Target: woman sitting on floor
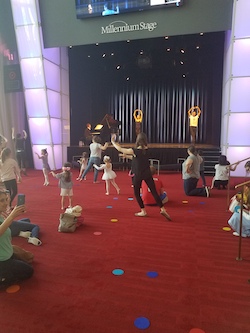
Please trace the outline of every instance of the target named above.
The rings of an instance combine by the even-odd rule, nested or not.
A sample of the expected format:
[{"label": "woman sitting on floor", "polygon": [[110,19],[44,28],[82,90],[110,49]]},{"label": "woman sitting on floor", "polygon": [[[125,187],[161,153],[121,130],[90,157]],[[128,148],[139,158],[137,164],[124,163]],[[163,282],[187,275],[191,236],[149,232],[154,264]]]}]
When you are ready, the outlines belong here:
[{"label": "woman sitting on floor", "polygon": [[227,158],[225,155],[221,155],[219,158],[219,163],[215,165],[215,175],[212,181],[212,184],[211,189],[215,187],[216,188],[219,190],[222,188],[225,189],[228,184],[229,175],[229,171],[235,171],[236,168],[239,163],[240,162],[235,163],[234,166],[230,166],[230,162],[226,160],[228,159]]},{"label": "woman sitting on floor", "polygon": [[[14,253],[13,247],[11,241],[11,233],[10,226],[15,218],[22,214],[25,209],[24,205],[20,206],[15,206],[7,218],[5,220],[0,214],[0,287],[6,287],[10,285],[29,278],[33,275],[33,269],[31,265],[25,262],[18,259]],[[8,196],[4,191],[0,191],[0,213],[5,212],[8,206]]]},{"label": "woman sitting on floor", "polygon": [[[246,203],[245,202],[243,206],[242,223],[242,234],[241,232],[242,237],[250,237],[250,193],[248,193]],[[234,230],[233,235],[238,236],[239,236],[240,232],[240,217],[241,213],[240,206],[235,207],[235,211],[229,220],[228,223],[233,230]]]}]

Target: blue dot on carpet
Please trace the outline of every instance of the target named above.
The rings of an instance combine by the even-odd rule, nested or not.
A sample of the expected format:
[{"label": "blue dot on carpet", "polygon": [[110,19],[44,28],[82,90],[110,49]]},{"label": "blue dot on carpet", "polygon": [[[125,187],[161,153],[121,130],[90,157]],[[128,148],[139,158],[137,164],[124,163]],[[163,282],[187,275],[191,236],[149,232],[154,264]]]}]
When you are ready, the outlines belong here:
[{"label": "blue dot on carpet", "polygon": [[205,204],[205,202],[200,202],[200,204]]},{"label": "blue dot on carpet", "polygon": [[128,198],[129,201],[132,201],[134,199],[132,198]]},{"label": "blue dot on carpet", "polygon": [[111,209],[112,207],[113,206],[108,206],[105,208]]},{"label": "blue dot on carpet", "polygon": [[115,269],[111,272],[115,275],[123,275],[124,273],[125,272],[121,269]]},{"label": "blue dot on carpet", "polygon": [[149,271],[151,272],[147,272],[147,276],[151,278],[154,278],[158,277],[158,273],[154,271]]},{"label": "blue dot on carpet", "polygon": [[114,197],[113,200],[118,200],[118,197]]},{"label": "blue dot on carpet", "polygon": [[134,323],[135,327],[137,327],[139,329],[147,329],[150,325],[150,321],[145,317],[139,317],[135,319]]}]

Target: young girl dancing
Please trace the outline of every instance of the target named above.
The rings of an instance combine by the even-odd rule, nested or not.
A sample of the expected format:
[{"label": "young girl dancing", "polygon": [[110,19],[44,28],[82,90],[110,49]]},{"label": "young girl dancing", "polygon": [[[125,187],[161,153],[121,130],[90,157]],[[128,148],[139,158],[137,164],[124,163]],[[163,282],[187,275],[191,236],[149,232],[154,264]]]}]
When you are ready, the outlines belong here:
[{"label": "young girl dancing", "polygon": [[116,173],[112,170],[112,166],[110,157],[108,156],[104,156],[103,160],[105,164],[100,164],[102,165],[98,166],[96,164],[92,165],[98,170],[104,170],[104,173],[102,177],[102,180],[105,180],[106,184],[106,195],[109,195],[110,187],[110,183],[114,186],[118,195],[120,192],[120,190],[118,186],[115,181],[116,175]]},{"label": "young girl dancing", "polygon": [[61,189],[60,196],[61,194],[61,209],[64,210],[64,205],[65,197],[68,196],[69,200],[69,206],[67,207],[72,207],[72,203],[73,191],[72,186],[73,188],[72,175],[71,168],[71,164],[68,162],[66,162],[62,168],[62,172],[56,174],[55,172],[51,171],[51,173],[55,178],[59,179],[59,183],[58,185]]},{"label": "young girl dancing", "polygon": [[41,151],[41,155],[37,154],[39,153],[35,153],[38,157],[38,158],[42,160],[43,171],[44,177],[45,180],[43,185],[48,186],[49,184],[49,180],[48,176],[50,171],[51,171],[50,167],[48,163],[48,156],[47,149],[42,149]]},{"label": "young girl dancing", "polygon": [[[79,162],[80,166],[80,170],[79,175],[76,179],[77,180],[81,180],[82,175],[87,166],[88,162],[88,157],[86,156],[88,156],[86,152],[84,152],[83,151],[82,156],[77,162]],[[85,175],[84,180],[86,180],[86,176]]]},{"label": "young girl dancing", "polygon": [[21,178],[20,171],[19,167],[16,161],[12,157],[11,150],[7,147],[2,150],[1,155],[0,169],[1,175],[1,179],[7,191],[8,190],[10,194],[10,206],[12,206],[12,203],[14,199],[17,194],[18,190],[17,186],[17,182],[21,183]]}]

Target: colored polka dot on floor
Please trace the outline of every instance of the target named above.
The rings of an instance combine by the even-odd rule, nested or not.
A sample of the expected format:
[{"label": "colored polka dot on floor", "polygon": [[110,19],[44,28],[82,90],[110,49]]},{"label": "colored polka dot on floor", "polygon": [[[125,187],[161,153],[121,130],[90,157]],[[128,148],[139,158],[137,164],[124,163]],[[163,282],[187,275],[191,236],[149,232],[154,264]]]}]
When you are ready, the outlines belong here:
[{"label": "colored polka dot on floor", "polygon": [[124,274],[124,270],[120,269],[114,269],[112,272],[113,274],[119,276]]},{"label": "colored polka dot on floor", "polygon": [[147,329],[150,325],[150,321],[145,317],[139,317],[135,319],[134,323],[135,327],[137,327],[139,329]]},{"label": "colored polka dot on floor", "polygon": [[130,197],[130,198],[127,199],[130,201],[132,201],[134,199]]},{"label": "colored polka dot on floor", "polygon": [[152,272],[147,272],[147,276],[151,278],[155,278],[158,277],[158,273],[154,271],[150,271]]},{"label": "colored polka dot on floor", "polygon": [[183,204],[187,204],[189,202],[187,200],[183,200],[182,202]]},{"label": "colored polka dot on floor", "polygon": [[189,333],[204,333],[206,332],[201,329],[197,328],[194,328],[190,330]]},{"label": "colored polka dot on floor", "polygon": [[19,291],[20,290],[20,286],[18,285],[13,285],[9,287],[6,289],[7,294],[8,293],[15,293]]},{"label": "colored polka dot on floor", "polygon": [[111,219],[111,223],[112,221],[113,223],[118,222],[118,219]]},{"label": "colored polka dot on floor", "polygon": [[118,197],[114,197],[113,200],[118,200]]},{"label": "colored polka dot on floor", "polygon": [[201,205],[205,204],[205,202],[200,202]]},{"label": "colored polka dot on floor", "polygon": [[95,234],[97,236],[102,234],[102,232],[94,232],[94,236]]},{"label": "colored polka dot on floor", "polygon": [[222,229],[225,231],[230,231],[232,229],[229,227],[223,227]]},{"label": "colored polka dot on floor", "polygon": [[110,209],[112,208],[112,206],[108,206],[105,208]]}]

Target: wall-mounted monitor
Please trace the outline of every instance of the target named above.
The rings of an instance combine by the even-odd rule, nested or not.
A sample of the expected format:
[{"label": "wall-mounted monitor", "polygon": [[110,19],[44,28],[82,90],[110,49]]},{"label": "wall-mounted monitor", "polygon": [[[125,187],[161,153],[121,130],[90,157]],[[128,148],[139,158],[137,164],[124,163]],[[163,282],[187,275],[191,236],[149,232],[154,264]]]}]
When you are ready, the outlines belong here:
[{"label": "wall-mounted monitor", "polygon": [[161,7],[175,6],[179,7],[183,4],[183,0],[112,0],[108,1],[90,0],[75,0],[76,8],[76,15],[78,19],[90,18],[91,17],[104,16],[117,15],[130,12],[135,12],[140,11],[149,10]]}]

